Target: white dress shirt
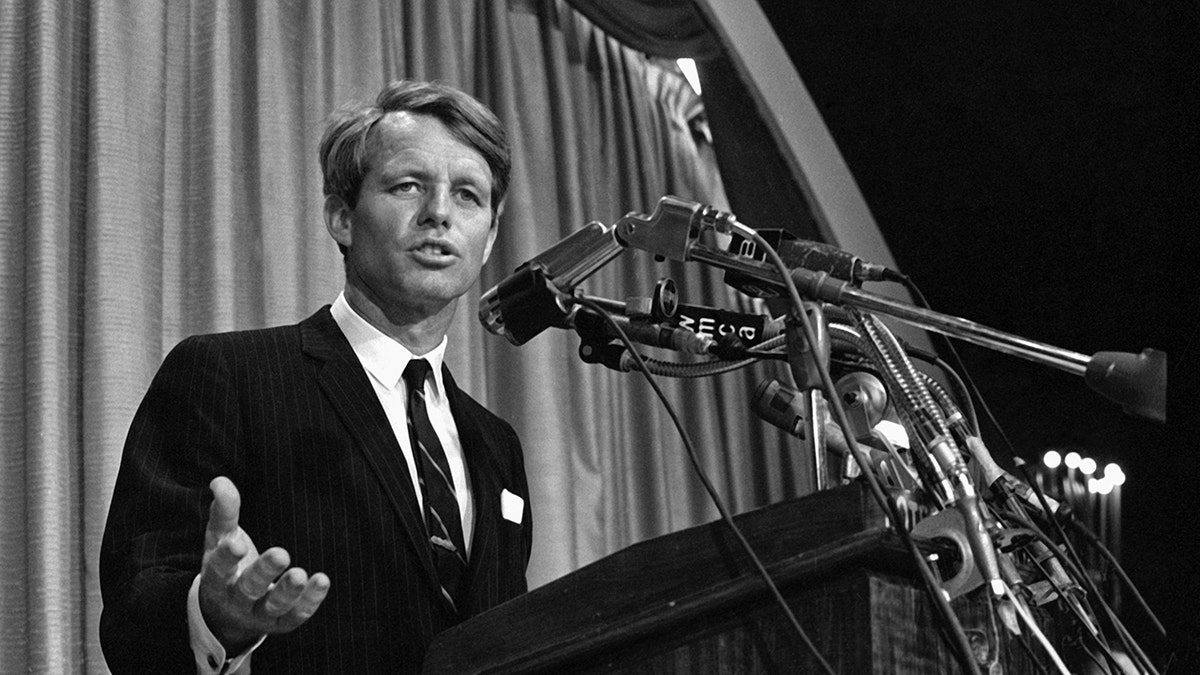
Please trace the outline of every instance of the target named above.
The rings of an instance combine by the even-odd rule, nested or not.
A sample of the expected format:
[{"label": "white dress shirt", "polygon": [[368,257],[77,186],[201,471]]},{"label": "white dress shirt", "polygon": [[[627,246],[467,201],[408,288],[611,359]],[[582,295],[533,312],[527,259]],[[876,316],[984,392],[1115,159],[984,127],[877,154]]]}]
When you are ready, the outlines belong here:
[{"label": "white dress shirt", "polygon": [[345,299],[341,293],[331,309],[334,318],[347,338],[367,373],[387,416],[405,459],[419,505],[423,508],[423,497],[418,480],[417,466],[407,425],[407,390],[402,375],[409,362],[417,357],[429,361],[432,376],[425,381],[425,396],[429,419],[437,434],[447,458],[458,500],[467,557],[470,553],[474,519],[473,498],[463,450],[444,385],[442,369],[447,341],[445,337],[437,347],[423,355],[415,355],[398,342],[385,335],[356,313]]},{"label": "white dress shirt", "polygon": [[[416,355],[369,323],[352,308],[341,293],[331,307],[332,316],[349,342],[379,399],[405,459],[415,495],[423,513],[423,495],[420,488],[416,462],[407,425],[407,387],[401,375],[413,358],[424,358],[431,365],[431,376],[425,382],[425,400],[430,421],[441,442],[448,461],[458,501],[467,556],[471,552],[474,521],[473,496],[463,450],[444,385],[442,369],[447,341],[445,337],[437,347],[424,355]],[[249,663],[249,656],[262,642],[265,636],[249,649],[229,660],[223,647],[205,624],[199,606],[198,593],[200,576],[196,576],[188,595],[188,617],[190,637],[198,673],[202,675],[235,674]],[[275,545],[270,542],[254,542],[260,544]]]}]

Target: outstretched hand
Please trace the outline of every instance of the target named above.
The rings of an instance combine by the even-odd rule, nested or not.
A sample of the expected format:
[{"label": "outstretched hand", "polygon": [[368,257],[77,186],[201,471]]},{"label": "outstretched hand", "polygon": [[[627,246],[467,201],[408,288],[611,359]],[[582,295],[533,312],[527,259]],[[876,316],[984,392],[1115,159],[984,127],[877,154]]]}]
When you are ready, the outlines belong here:
[{"label": "outstretched hand", "polygon": [[300,567],[291,567],[290,555],[283,548],[273,547],[260,554],[248,534],[239,525],[240,493],[228,478],[222,476],[211,480],[210,488],[214,495],[205,537],[205,548],[200,576],[199,603],[205,623],[229,653],[239,653],[263,635],[289,632],[304,623],[318,608],[328,593],[331,580],[323,573],[309,575]]}]

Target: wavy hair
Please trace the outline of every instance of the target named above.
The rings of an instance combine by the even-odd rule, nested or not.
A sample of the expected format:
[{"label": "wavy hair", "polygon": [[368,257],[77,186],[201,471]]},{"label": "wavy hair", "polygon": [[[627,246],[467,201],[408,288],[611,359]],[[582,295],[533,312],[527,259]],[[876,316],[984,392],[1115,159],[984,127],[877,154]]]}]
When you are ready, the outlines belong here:
[{"label": "wavy hair", "polygon": [[408,112],[431,116],[441,121],[455,138],[477,151],[487,163],[492,175],[491,207],[495,216],[499,215],[508,187],[511,168],[511,153],[506,134],[495,114],[481,102],[460,90],[441,83],[402,80],[389,83],[380,93],[373,104],[360,101],[349,103],[331,114],[319,146],[319,156],[323,179],[323,191],[326,196],[337,195],[352,209],[356,204],[362,182],[370,168],[367,164],[367,139],[374,125],[390,112]]}]

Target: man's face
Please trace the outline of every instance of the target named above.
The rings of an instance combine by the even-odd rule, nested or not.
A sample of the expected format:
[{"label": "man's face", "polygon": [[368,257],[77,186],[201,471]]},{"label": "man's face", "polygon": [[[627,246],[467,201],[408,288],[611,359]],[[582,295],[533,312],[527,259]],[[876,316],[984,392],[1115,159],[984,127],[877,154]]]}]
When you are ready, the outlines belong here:
[{"label": "man's face", "polygon": [[326,207],[332,237],[346,248],[347,279],[388,314],[412,318],[439,312],[473,286],[497,236],[491,200],[492,175],[482,154],[453,137],[443,123],[431,116],[401,112],[385,114],[368,135],[365,176],[354,209],[339,201]]}]

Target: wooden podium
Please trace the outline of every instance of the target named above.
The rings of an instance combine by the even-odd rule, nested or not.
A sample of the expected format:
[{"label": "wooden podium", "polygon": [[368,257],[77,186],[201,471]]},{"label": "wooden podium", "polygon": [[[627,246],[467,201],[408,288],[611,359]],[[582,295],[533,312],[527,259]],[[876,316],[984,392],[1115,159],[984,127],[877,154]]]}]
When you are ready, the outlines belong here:
[{"label": "wooden podium", "polygon": [[[424,673],[822,673],[821,667],[797,635],[725,523],[718,521],[635,544],[471,619],[437,636],[426,658]],[[734,518],[824,659],[839,673],[957,673],[962,671],[940,630],[934,609],[915,579],[911,559],[866,490],[854,484],[765,507]],[[1009,637],[980,602],[968,594],[954,604],[981,661],[997,663],[1004,673],[1037,672],[1024,648]]]}]

